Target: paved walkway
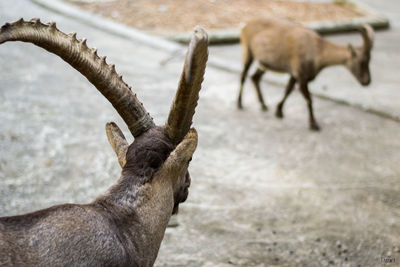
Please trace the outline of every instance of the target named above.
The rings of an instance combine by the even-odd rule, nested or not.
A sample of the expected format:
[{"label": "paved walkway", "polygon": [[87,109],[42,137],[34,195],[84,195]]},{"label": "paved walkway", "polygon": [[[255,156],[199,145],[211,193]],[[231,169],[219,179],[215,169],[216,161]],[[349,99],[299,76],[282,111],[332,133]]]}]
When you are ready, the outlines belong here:
[{"label": "paved walkway", "polygon": [[[323,130],[319,133],[311,133],[307,127],[307,113],[304,101],[299,94],[294,94],[288,101],[284,120],[275,119],[272,112],[262,113],[251,88],[246,91],[244,111],[237,111],[235,104],[239,75],[208,66],[193,124],[199,132],[199,145],[190,167],[192,183],[188,200],[181,206],[178,217],[179,227],[168,228],[155,266],[380,266],[382,257],[389,253],[399,261],[400,233],[399,223],[400,187],[400,155],[399,122],[368,113],[356,108],[321,99],[316,101],[316,115]],[[124,126],[109,103],[78,73],[58,58],[30,44],[8,43],[0,46],[0,216],[20,214],[64,202],[86,203],[105,190],[119,177],[120,169],[114,154],[108,144],[104,129],[105,122],[113,120]],[[89,46],[97,46],[100,55],[105,55],[132,87],[159,125],[165,121],[183,63],[181,58],[175,58],[162,65],[172,52],[151,47],[140,42],[94,28],[81,22],[39,7],[28,0],[19,0],[10,5],[7,1],[0,1],[0,24],[20,18],[40,17],[44,21],[56,21],[59,28],[66,32],[77,31],[80,38],[87,37]],[[384,91],[375,88],[398,81],[396,68],[389,68],[383,78],[383,70],[378,71],[376,61],[387,62],[393,66],[399,61],[391,62],[397,55],[388,55],[384,58],[374,56],[374,81],[370,89],[360,89],[350,76],[339,82],[349,91],[365,95]],[[393,30],[377,34],[376,54],[384,52],[386,46],[393,51],[398,42],[398,24],[392,22]],[[223,56],[229,65],[241,61],[235,45],[225,48],[211,48],[210,59]],[[272,105],[282,96],[282,87],[270,83],[264,86]],[[334,80],[336,70],[327,71],[312,87],[317,87],[329,79]],[[396,1],[389,1],[388,15],[396,17]],[[383,43],[380,36],[391,36],[392,42]],[[328,92],[334,85],[328,82]],[[347,37],[338,36],[338,42]]]}]

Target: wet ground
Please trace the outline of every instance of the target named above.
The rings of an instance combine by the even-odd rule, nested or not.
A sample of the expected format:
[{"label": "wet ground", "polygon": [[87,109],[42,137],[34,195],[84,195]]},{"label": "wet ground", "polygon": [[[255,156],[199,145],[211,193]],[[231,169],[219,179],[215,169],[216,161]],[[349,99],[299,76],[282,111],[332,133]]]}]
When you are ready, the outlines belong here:
[{"label": "wet ground", "polygon": [[[167,229],[155,266],[383,266],[382,259],[395,258],[397,265],[400,260],[400,137],[400,123],[347,106],[316,98],[314,102],[316,116],[323,129],[320,133],[310,132],[307,127],[307,110],[301,95],[296,92],[288,99],[283,120],[276,119],[272,113],[283,92],[279,85],[263,84],[270,109],[267,113],[261,111],[250,83],[245,88],[244,111],[237,111],[235,104],[239,76],[208,67],[193,125],[199,131],[199,145],[190,167],[192,182],[189,198],[180,208],[177,227]],[[60,59],[33,45],[21,43],[8,43],[0,46],[0,216],[15,215],[66,202],[86,203],[105,190],[118,178],[120,169],[113,152],[107,142],[104,127],[106,122],[113,120],[123,125],[116,112],[87,80]],[[100,55],[106,55],[133,88],[158,124],[164,123],[176,88],[183,62],[177,57],[162,67],[159,63],[169,57],[168,53],[94,29],[76,21],[43,9],[26,0],[20,0],[11,5],[0,1],[0,24],[21,17],[40,17],[43,21],[54,20],[63,32],[78,31],[78,37],[87,37],[89,46],[97,46]],[[353,80],[345,86],[354,87]],[[210,57],[216,54],[213,48]]]}]

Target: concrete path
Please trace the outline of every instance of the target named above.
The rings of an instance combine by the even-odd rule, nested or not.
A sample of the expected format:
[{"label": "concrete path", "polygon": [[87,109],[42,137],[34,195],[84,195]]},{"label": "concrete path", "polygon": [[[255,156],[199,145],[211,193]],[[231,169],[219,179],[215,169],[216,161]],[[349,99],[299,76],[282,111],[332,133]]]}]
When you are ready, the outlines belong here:
[{"label": "concrete path", "polygon": [[[235,105],[239,75],[208,67],[193,125],[199,130],[199,145],[190,167],[192,182],[189,198],[180,208],[177,228],[168,228],[155,266],[381,266],[383,259],[394,258],[400,262],[400,164],[400,123],[355,108],[320,99],[315,101],[315,113],[323,129],[321,133],[311,133],[307,127],[307,114],[304,101],[299,94],[294,94],[288,101],[284,120],[277,120],[271,111],[264,113],[260,111],[252,88],[246,88],[245,111],[237,111]],[[104,128],[105,122],[113,120],[123,125],[116,112],[86,79],[57,57],[29,44],[19,43],[8,43],[0,46],[0,216],[20,214],[64,202],[86,203],[105,190],[118,178],[120,169],[112,150],[108,146]],[[133,88],[158,124],[162,124],[166,118],[183,63],[181,59],[175,57],[165,65],[160,65],[171,53],[101,31],[77,21],[41,8],[26,0],[20,0],[11,5],[5,1],[0,2],[0,24],[21,17],[27,18],[40,17],[44,21],[54,20],[63,32],[78,31],[78,37],[87,37],[89,46],[97,46],[100,55],[106,55]],[[343,77],[338,90],[368,95],[385,90],[390,81],[397,81],[395,55],[388,55],[381,62],[394,67],[383,73],[375,63],[383,59],[377,55],[398,44],[397,24],[393,24],[393,30],[377,34],[376,55],[373,64],[374,81],[370,89],[360,89],[350,75],[339,70],[326,71],[313,87],[326,83],[330,92],[336,71]],[[217,55],[233,62],[241,56],[233,49],[211,48],[210,59]],[[270,105],[276,103],[282,94],[282,86],[264,85]],[[384,35],[391,36],[393,42],[383,43],[379,39]],[[335,37],[339,42],[347,37],[341,37]]]}]

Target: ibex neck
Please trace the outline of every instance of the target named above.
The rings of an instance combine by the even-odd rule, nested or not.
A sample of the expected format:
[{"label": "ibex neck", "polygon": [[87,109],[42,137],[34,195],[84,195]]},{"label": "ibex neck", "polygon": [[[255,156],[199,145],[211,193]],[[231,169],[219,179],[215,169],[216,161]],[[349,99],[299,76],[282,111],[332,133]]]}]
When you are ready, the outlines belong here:
[{"label": "ibex neck", "polygon": [[174,206],[172,185],[168,183],[167,179],[160,181],[162,179],[157,179],[151,182],[140,185],[131,185],[128,177],[121,177],[114,186],[111,187],[106,193],[95,200],[94,203],[102,206],[111,214],[113,221],[115,221],[119,230],[127,243],[128,253],[132,255],[137,259],[146,259],[140,266],[152,265],[151,261],[155,260]]},{"label": "ibex neck", "polygon": [[321,57],[319,61],[321,61],[319,63],[321,67],[321,69],[328,66],[339,65],[344,65],[348,59],[351,55],[349,49],[345,46],[340,45],[324,40],[323,44],[321,47],[321,54],[320,52]]}]

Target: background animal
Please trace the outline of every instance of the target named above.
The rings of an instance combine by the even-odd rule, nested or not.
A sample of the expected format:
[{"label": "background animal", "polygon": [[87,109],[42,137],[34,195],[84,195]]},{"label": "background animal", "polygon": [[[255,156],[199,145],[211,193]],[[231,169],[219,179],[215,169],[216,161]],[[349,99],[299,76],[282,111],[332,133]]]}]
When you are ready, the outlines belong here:
[{"label": "background animal", "polygon": [[314,117],[312,103],[312,99],[308,87],[308,83],[314,79],[323,68],[334,65],[343,65],[351,72],[361,85],[365,86],[369,84],[371,80],[369,66],[370,56],[374,38],[374,31],[369,25],[365,25],[359,29],[363,39],[363,45],[356,47],[350,44],[346,46],[336,44],[322,37],[315,32],[300,25],[280,18],[270,17],[271,18],[250,21],[241,29],[240,41],[242,46],[243,68],[241,75],[240,88],[237,103],[238,108],[242,110],[242,97],[243,87],[249,68],[254,60],[258,61],[258,66],[255,72],[251,77],[257,93],[259,101],[263,110],[267,110],[259,84],[262,77],[266,70],[270,70],[278,72],[288,73],[290,78],[285,91],[284,96],[278,105],[275,113],[278,118],[283,118],[283,105],[297,82],[301,92],[307,103],[309,114],[309,125],[311,130],[319,130],[320,128]]},{"label": "background animal", "polygon": [[186,200],[191,179],[188,170],[189,163],[197,145],[197,134],[195,129],[190,129],[202,82],[208,55],[208,47],[207,34],[200,28],[196,28],[190,43],[179,85],[165,125],[156,126],[152,119],[131,89],[116,72],[114,65],[106,64],[106,58],[97,56],[97,50],[88,48],[85,39],[77,40],[75,33],[66,35],[57,29],[55,23],[43,24],[37,18],[27,22],[21,19],[13,23],[7,23],[0,29],[0,44],[9,41],[20,41],[33,43],[59,56],[82,74],[107,98],[124,120],[135,139],[129,146],[120,128],[113,122],[106,124],[107,136],[122,168],[121,176],[107,191],[88,204],[64,204],[24,215],[0,218],[0,266],[153,266],[168,222],[172,214],[178,213],[178,204]]}]

